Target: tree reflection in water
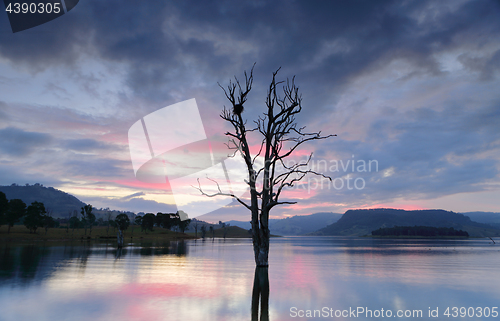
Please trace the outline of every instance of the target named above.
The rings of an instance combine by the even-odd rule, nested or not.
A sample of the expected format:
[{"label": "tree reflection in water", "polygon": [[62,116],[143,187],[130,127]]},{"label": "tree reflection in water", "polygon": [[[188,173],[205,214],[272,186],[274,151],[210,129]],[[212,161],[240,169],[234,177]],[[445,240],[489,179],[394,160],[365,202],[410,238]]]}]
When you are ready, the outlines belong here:
[{"label": "tree reflection in water", "polygon": [[259,297],[260,299],[261,312],[260,321],[269,321],[269,294],[270,290],[269,283],[268,271],[268,267],[256,267],[255,272],[253,288],[252,295],[252,316],[251,321],[258,321],[259,309]]}]

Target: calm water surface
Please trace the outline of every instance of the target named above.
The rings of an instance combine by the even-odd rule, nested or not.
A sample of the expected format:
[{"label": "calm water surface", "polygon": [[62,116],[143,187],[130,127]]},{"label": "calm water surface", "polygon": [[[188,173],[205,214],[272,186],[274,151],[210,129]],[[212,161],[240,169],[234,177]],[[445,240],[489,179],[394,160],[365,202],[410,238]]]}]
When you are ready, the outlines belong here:
[{"label": "calm water surface", "polygon": [[[69,244],[56,246],[0,243],[0,321],[18,320],[183,320],[251,320],[252,293],[255,271],[251,241],[246,239],[208,239],[182,242],[130,244],[119,253],[111,244],[74,245]],[[500,320],[500,316],[479,317],[475,311],[472,317],[443,317],[446,307],[500,307],[500,244],[493,245],[490,240],[386,240],[362,238],[315,237],[272,238],[268,277],[270,290],[268,315],[270,320],[345,320],[349,319],[370,320]],[[381,316],[381,309],[392,312],[422,310],[422,317],[417,314],[411,317]],[[372,315],[362,314],[345,316],[348,309],[372,310]],[[428,318],[429,309],[438,310],[439,318]],[[316,316],[306,317],[307,310],[318,310]]]}]

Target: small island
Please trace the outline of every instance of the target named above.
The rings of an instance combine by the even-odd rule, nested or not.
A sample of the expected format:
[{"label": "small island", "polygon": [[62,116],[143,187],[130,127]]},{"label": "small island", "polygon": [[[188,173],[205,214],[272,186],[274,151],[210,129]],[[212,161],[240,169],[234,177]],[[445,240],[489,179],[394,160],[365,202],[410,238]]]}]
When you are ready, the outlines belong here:
[{"label": "small island", "polygon": [[387,237],[410,238],[415,238],[413,237],[422,238],[466,238],[470,236],[467,231],[460,230],[456,230],[452,227],[441,227],[419,226],[396,226],[389,228],[380,228],[371,232],[372,236],[379,237]]}]

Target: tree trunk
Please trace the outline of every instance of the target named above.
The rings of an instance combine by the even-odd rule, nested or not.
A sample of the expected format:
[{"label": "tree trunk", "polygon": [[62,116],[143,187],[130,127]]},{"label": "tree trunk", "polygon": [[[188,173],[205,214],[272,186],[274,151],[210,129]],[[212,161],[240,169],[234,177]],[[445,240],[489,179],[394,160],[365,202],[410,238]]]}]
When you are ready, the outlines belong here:
[{"label": "tree trunk", "polygon": [[10,233],[11,225],[8,225],[8,235]]},{"label": "tree trunk", "polygon": [[269,243],[269,239],[261,239],[258,248],[258,250],[255,254],[255,259],[257,267],[268,267]]},{"label": "tree trunk", "polygon": [[255,272],[253,288],[252,295],[252,304],[251,311],[252,309],[251,321],[258,321],[259,311],[259,298],[260,300],[260,321],[269,321],[269,294],[270,290],[269,286],[268,267],[256,267]]},{"label": "tree trunk", "polygon": [[[260,223],[259,225],[258,209],[252,211],[252,234],[254,250],[255,261],[257,267],[268,267],[269,245],[269,237],[270,235],[267,223],[268,220],[264,218],[267,213],[261,214],[260,219]],[[257,198],[255,194],[255,204],[257,204]],[[253,202],[253,196],[252,199]],[[257,206],[254,207],[257,208]]]}]

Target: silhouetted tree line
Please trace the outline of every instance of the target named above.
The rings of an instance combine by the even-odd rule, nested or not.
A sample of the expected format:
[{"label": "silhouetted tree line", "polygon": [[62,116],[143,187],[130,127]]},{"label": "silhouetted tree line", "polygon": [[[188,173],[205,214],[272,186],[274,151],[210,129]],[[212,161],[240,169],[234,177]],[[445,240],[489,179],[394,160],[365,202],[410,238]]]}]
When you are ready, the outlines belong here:
[{"label": "silhouetted tree line", "polygon": [[448,228],[444,227],[440,227],[418,226],[397,226],[390,228],[380,228],[374,231],[372,231],[372,235],[377,236],[426,236],[430,237],[441,236],[457,236],[468,237],[469,235],[467,231],[460,230],[456,230],[452,227]]},{"label": "silhouetted tree line", "polygon": [[190,219],[185,220],[181,221],[179,213],[164,213],[158,212],[156,215],[152,213],[148,213],[143,216],[137,216],[135,219],[135,224],[141,226],[141,230],[147,233],[147,231],[153,231],[153,228],[156,227],[180,231],[184,233],[188,227],[191,221]]},{"label": "silhouetted tree line", "polygon": [[[185,220],[181,220],[179,213],[160,213],[155,214],[149,213],[142,216],[136,216],[132,222],[127,214],[118,214],[114,220],[109,214],[106,222],[102,218],[96,219],[91,203],[80,208],[80,216],[77,210],[70,212],[68,218],[63,220],[66,224],[67,231],[81,228],[85,228],[85,236],[88,228],[91,236],[93,226],[108,226],[107,231],[109,235],[109,226],[122,232],[127,230],[130,224],[140,225],[143,232],[152,231],[154,227],[184,232],[188,227],[191,221],[190,219]],[[60,222],[51,216],[51,211],[45,208],[44,204],[40,202],[34,202],[28,206],[20,199],[15,199],[7,200],[6,195],[0,191],[0,226],[4,225],[8,225],[8,234],[12,226],[17,223],[22,223],[29,229],[30,233],[36,233],[38,228],[44,227],[47,233],[48,228],[60,226]]]},{"label": "silhouetted tree line", "polygon": [[36,233],[37,229],[41,227],[45,228],[47,234],[48,228],[56,227],[60,224],[51,216],[51,211],[46,209],[43,203],[34,201],[29,207],[20,199],[15,199],[7,200],[6,195],[2,192],[0,192],[0,226],[5,224],[8,225],[8,233],[10,233],[10,229],[17,223],[21,222],[29,229],[30,233]]},{"label": "silhouetted tree line", "polygon": [[[0,192],[0,226],[5,224],[8,225],[8,234],[10,230],[15,224],[20,223],[25,225],[31,233],[36,233],[39,228],[44,228],[46,235],[49,228],[60,227],[60,220],[54,219],[51,215],[51,210],[46,208],[42,202],[35,201],[28,206],[20,199],[15,199],[7,200],[5,193]],[[89,203],[81,208],[81,219],[77,214],[76,209],[73,213],[73,216],[67,220],[63,220],[67,223],[66,229],[85,228],[85,235],[88,228],[92,234],[92,227],[96,225],[96,216],[92,213],[93,207]]]}]

